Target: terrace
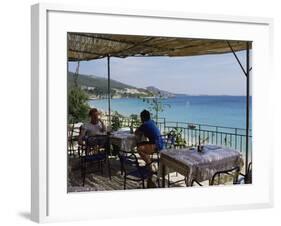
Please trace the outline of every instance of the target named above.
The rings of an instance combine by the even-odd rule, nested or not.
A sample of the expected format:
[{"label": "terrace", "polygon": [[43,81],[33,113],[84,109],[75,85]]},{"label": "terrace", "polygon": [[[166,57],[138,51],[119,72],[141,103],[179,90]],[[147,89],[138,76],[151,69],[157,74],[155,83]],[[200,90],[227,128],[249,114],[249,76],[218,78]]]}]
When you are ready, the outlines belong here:
[{"label": "terrace", "polygon": [[[215,145],[236,150],[242,155],[243,161],[245,161],[246,145],[246,133],[245,129],[202,124],[183,122],[168,121],[164,118],[158,118],[157,124],[163,136],[167,136],[169,133],[174,132],[173,138],[168,142],[166,144],[165,149],[171,149],[196,148],[201,141],[201,145]],[[94,172],[87,176],[85,185],[83,185],[81,174],[81,167],[80,162],[81,156],[85,155],[82,151],[77,142],[77,138],[80,124],[76,124],[71,134],[72,138],[69,141],[69,147],[68,151],[69,159],[69,177],[68,186],[69,192],[80,191],[115,190],[123,189],[124,181],[123,174],[122,176],[120,161],[116,152],[121,150],[116,146],[111,144],[109,161],[111,166],[111,180],[108,179],[108,175],[106,169],[103,175],[99,172]],[[165,179],[169,187],[186,187],[185,176],[180,174],[177,172],[170,172]],[[123,131],[125,133],[129,133],[133,124],[134,131],[139,125],[139,120],[132,119],[128,117],[121,117],[119,121],[119,131]],[[233,183],[233,176],[227,174],[215,179],[215,184],[227,185]],[[130,181],[125,189],[132,189],[141,188],[140,184],[137,182]],[[134,146],[130,146],[128,151],[130,151],[136,155],[141,165],[144,165]],[[245,169],[243,166],[238,179],[242,183],[244,183],[243,179],[245,175],[243,173]],[[102,118],[106,123],[107,128],[109,126],[108,115]],[[208,187],[210,181],[205,181],[200,184]],[[251,144],[249,148],[251,154],[252,149]],[[192,186],[199,186],[194,182]],[[250,129],[250,140],[252,137]],[[157,180],[156,176],[153,180]]]},{"label": "terrace", "polygon": [[[108,128],[112,128],[110,73],[111,75],[110,60],[113,56],[123,58],[133,56],[147,57],[160,56],[189,56],[209,54],[219,54],[232,52],[246,78],[246,122],[245,129],[207,125],[189,122],[175,122],[160,118],[155,119],[165,141],[164,150],[156,153],[152,157],[157,167],[156,171],[148,172],[155,182],[156,187],[175,186],[205,186],[217,184],[230,184],[251,183],[251,139],[249,102],[250,98],[250,58],[249,53],[252,43],[247,41],[214,40],[135,36],[125,35],[110,35],[75,33],[68,33],[68,61],[78,61],[76,76],[79,74],[79,62],[85,60],[92,60],[107,58],[108,92],[108,114],[104,119]],[[114,131],[110,130],[101,139],[97,137],[87,141],[83,144],[78,144],[77,139],[79,132],[79,126],[70,126],[68,137],[68,192],[132,189],[152,187],[147,183],[147,166],[136,152],[137,139],[133,131],[138,125],[138,120],[134,121],[130,118],[119,117],[118,122],[121,129]],[[98,148],[103,150],[102,160],[95,161],[96,164],[86,164],[92,157],[88,155],[88,151],[95,153]],[[235,52],[246,50],[246,68],[243,67]],[[86,174],[86,166],[92,172]],[[126,177],[133,176],[136,180]],[[130,170],[126,168],[128,162]]]}]

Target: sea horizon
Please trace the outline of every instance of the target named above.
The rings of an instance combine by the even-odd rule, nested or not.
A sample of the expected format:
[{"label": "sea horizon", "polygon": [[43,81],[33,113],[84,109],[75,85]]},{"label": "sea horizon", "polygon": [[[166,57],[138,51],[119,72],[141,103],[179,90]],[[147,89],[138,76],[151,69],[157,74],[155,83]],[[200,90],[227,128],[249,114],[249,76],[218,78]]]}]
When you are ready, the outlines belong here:
[{"label": "sea horizon", "polygon": [[[164,111],[159,114],[159,117],[166,118],[166,120],[173,121],[213,125],[245,129],[246,121],[246,96],[238,95],[195,95],[177,94],[173,97],[167,97],[162,100],[165,106]],[[143,98],[126,98],[123,97],[119,98],[115,98],[111,99],[111,107],[112,111],[117,111],[124,116],[128,116],[132,114],[139,114],[144,109],[148,109],[149,105],[141,100]],[[88,104],[92,107],[95,107],[106,112],[108,111],[108,100],[105,98],[101,99],[90,99]],[[251,104],[250,106],[250,113],[251,111]],[[250,119],[250,126],[252,124]],[[250,97],[250,103],[252,98]]]}]

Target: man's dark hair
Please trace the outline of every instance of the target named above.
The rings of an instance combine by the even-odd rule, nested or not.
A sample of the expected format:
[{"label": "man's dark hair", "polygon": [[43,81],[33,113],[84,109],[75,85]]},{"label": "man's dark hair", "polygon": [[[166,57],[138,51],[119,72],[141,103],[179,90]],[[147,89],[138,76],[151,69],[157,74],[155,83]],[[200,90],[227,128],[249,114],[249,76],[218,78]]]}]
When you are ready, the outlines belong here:
[{"label": "man's dark hair", "polygon": [[142,120],[142,121],[146,121],[150,120],[150,112],[146,110],[143,110],[140,114],[140,116]]}]

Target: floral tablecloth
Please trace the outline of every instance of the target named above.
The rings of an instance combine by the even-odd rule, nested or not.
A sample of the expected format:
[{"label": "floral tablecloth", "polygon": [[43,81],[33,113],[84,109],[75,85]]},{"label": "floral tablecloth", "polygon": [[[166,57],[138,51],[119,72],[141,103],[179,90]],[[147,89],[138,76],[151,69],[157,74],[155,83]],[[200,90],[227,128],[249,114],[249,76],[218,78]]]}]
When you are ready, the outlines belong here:
[{"label": "floral tablecloth", "polygon": [[[241,153],[233,149],[218,146],[214,145],[205,145],[202,152],[199,152],[195,149],[169,149],[161,151],[160,162],[160,172],[165,166],[165,172],[176,171],[183,175],[187,177],[186,182],[189,186],[194,178],[199,182],[211,179],[214,174],[219,171],[228,170],[239,166],[240,168],[243,166],[243,162]],[[162,172],[159,173],[162,175]]]}]

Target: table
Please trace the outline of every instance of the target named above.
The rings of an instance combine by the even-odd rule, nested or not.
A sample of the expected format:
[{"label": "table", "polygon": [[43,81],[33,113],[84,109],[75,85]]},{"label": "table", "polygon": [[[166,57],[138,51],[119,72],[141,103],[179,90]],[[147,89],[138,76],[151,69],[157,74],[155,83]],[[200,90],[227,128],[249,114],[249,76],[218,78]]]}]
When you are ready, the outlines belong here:
[{"label": "table", "polygon": [[243,162],[241,153],[233,149],[222,147],[215,145],[205,145],[201,153],[196,150],[198,149],[192,149],[188,148],[184,149],[168,149],[161,151],[160,160],[160,175],[162,175],[162,186],[165,187],[165,177],[167,168],[174,171],[178,172],[186,177],[186,185],[190,186],[193,180],[200,182],[211,179],[214,174],[219,171],[229,170],[235,167],[243,167]]},{"label": "table", "polygon": [[128,131],[115,131],[117,132],[112,132],[112,135],[111,133],[110,137],[111,144],[117,145],[119,149],[126,152],[131,152],[134,147],[136,147],[137,143],[137,139],[135,135],[136,134],[133,134]]}]

